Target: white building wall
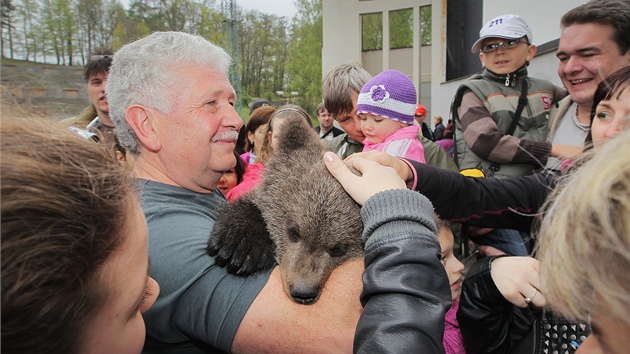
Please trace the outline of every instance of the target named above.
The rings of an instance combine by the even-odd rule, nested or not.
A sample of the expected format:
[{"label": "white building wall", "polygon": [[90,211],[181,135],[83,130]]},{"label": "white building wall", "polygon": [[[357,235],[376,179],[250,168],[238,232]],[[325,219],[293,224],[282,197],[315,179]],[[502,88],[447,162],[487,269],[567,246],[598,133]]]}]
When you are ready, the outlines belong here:
[{"label": "white building wall", "polygon": [[[446,0],[323,0],[323,31],[322,70],[324,74],[337,65],[350,60],[358,61],[373,75],[391,67],[395,67],[409,75],[418,88],[420,100],[429,109],[428,116],[440,114],[447,118],[451,99],[463,79],[446,82]],[[484,0],[482,22],[486,23],[495,16],[508,13],[518,14],[526,18],[533,30],[534,44],[539,45],[558,39],[560,35],[559,21],[562,15],[570,9],[587,2],[587,0],[529,0],[525,3],[519,0]],[[418,7],[432,4],[432,47],[419,47],[419,37],[414,39],[414,49],[404,49],[388,50],[389,37],[386,14],[390,11],[399,9],[414,8],[414,19],[418,22]],[[384,50],[361,53],[361,33],[360,14],[384,12]],[[557,77],[557,60],[553,52],[534,58],[529,69],[530,76],[547,79],[561,86],[560,81]],[[410,68],[398,66],[410,64]],[[419,24],[413,29],[418,32]],[[402,56],[412,56],[407,59]]]},{"label": "white building wall", "polygon": [[[409,76],[417,87],[419,97],[423,97],[428,101],[430,96],[431,64],[431,47],[420,47],[419,22],[419,6],[431,5],[431,0],[323,0],[323,33],[324,41],[322,51],[322,71],[324,75],[335,66],[348,61],[359,61],[365,69],[373,75],[390,68],[396,68]],[[389,11],[414,8],[414,47],[389,50]],[[362,52],[361,43],[361,15],[369,13],[383,13],[383,50]],[[426,92],[422,92],[422,87],[426,87]]]}]

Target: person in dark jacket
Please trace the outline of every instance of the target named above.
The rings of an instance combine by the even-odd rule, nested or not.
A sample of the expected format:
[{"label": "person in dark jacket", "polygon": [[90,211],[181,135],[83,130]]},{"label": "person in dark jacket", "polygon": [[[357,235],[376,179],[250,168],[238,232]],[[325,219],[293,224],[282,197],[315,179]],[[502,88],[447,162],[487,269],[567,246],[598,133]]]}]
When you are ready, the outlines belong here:
[{"label": "person in dark jacket", "polygon": [[434,124],[434,133],[435,141],[437,141],[441,140],[445,138],[444,134],[446,128],[443,123],[443,119],[441,115],[436,115],[433,120]]},{"label": "person in dark jacket", "polygon": [[432,205],[424,196],[405,189],[405,184],[394,171],[364,159],[354,159],[352,166],[361,172],[362,176],[354,175],[337,155],[328,151],[324,156],[327,168],[356,202],[362,205],[361,214],[364,222],[365,264],[361,302],[364,308],[358,323],[354,341],[354,353],[445,353],[442,344],[444,332],[444,316],[452,300],[448,277],[441,262],[441,252]]}]

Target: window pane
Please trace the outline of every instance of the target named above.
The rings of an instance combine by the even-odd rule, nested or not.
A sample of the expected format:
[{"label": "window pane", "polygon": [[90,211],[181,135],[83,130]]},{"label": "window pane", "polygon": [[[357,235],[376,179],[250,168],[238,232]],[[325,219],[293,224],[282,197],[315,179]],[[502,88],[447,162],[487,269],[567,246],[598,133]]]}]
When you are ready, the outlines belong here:
[{"label": "window pane", "polygon": [[402,10],[391,11],[389,14],[390,47],[391,49],[413,47],[413,9],[404,9]]},{"label": "window pane", "polygon": [[431,41],[432,33],[431,29],[432,19],[432,6],[426,6],[420,7],[420,16],[421,38],[421,46],[427,46],[431,45]]},{"label": "window pane", "polygon": [[382,13],[373,13],[369,14],[361,14],[362,34],[362,51],[377,50],[382,50]]}]

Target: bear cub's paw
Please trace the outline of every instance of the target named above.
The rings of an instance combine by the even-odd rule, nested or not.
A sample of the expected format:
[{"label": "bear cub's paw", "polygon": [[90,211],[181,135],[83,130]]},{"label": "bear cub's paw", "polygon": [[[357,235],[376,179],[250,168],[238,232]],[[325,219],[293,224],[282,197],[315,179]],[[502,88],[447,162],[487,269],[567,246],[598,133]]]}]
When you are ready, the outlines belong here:
[{"label": "bear cub's paw", "polygon": [[222,267],[226,267],[228,272],[235,275],[244,276],[273,268],[276,264],[274,245],[271,239],[264,220],[260,211],[253,202],[246,197],[242,197],[234,203],[228,204],[218,211],[216,221],[209,239],[207,253],[215,258],[215,263]]}]

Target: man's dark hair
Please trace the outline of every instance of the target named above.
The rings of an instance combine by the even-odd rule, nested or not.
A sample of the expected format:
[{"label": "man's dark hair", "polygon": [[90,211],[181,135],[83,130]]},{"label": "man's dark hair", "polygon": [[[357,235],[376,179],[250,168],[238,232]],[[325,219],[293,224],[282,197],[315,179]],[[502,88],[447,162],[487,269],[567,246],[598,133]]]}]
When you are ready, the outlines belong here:
[{"label": "man's dark hair", "polygon": [[97,75],[101,73],[106,73],[108,72],[113,60],[114,52],[111,48],[105,48],[99,49],[90,54],[90,57],[84,69],[84,78],[87,83],[90,77]]},{"label": "man's dark hair", "polygon": [[613,39],[619,48],[621,54],[623,55],[630,50],[630,1],[626,0],[592,0],[587,3],[574,8],[566,13],[561,20],[561,28],[563,29],[572,25],[594,23],[602,25],[611,25],[614,29]]}]

